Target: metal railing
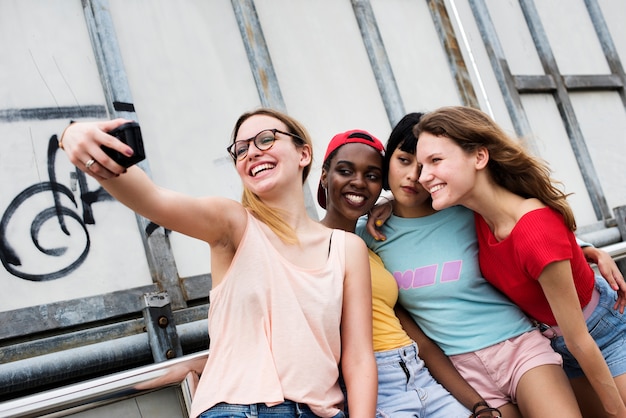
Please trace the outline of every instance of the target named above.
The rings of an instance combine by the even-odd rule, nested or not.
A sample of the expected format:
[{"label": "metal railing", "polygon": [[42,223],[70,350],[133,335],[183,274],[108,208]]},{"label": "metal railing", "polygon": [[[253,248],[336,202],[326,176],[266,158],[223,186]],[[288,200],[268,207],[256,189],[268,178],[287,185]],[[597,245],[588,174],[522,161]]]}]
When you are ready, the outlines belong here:
[{"label": "metal railing", "polygon": [[62,417],[104,406],[127,399],[144,395],[168,387],[179,386],[179,393],[181,417],[188,417],[193,393],[197,377],[192,374],[188,374],[188,370],[198,370],[193,365],[205,362],[208,355],[208,350],[200,352],[163,362],[141,367],[95,379],[31,395],[0,403],[0,417]]}]

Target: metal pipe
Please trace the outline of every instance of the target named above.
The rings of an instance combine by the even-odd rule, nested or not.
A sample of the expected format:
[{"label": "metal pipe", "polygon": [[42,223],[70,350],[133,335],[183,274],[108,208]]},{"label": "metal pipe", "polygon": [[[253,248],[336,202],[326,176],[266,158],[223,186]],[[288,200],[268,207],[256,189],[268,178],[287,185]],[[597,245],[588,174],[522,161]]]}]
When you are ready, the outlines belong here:
[{"label": "metal pipe", "polygon": [[12,400],[8,402],[0,403],[0,417],[20,417],[59,416],[71,415],[77,412],[98,407],[105,404],[140,395],[156,389],[160,389],[173,385],[180,384],[184,401],[185,412],[188,414],[191,401],[192,384],[187,376],[182,382],[175,381],[170,384],[169,372],[177,376],[181,374],[178,370],[195,369],[189,366],[208,357],[208,350],[155,364],[141,367],[48,391]]},{"label": "metal pipe", "polygon": [[592,244],[596,247],[601,248],[609,245],[619,243],[621,240],[620,230],[616,227],[607,228],[578,234],[576,235],[584,241]]},{"label": "metal pipe", "polygon": [[[0,365],[0,400],[8,398],[7,395],[20,392],[34,392],[38,388],[53,385],[57,386],[69,381],[74,381],[90,376],[101,375],[105,372],[149,364],[153,361],[147,333],[144,333],[116,339],[7,363]],[[180,325],[176,327],[182,345],[202,346],[208,341],[207,320],[202,320]]]}]

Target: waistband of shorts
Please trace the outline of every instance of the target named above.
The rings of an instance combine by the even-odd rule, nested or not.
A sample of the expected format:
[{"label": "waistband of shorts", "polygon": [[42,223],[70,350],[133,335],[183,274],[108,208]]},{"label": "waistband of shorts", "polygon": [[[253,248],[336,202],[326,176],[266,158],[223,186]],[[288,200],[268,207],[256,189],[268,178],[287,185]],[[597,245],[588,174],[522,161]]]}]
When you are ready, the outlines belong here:
[{"label": "waistband of shorts", "polygon": [[[589,302],[582,310],[585,321],[589,318],[595,309],[598,305],[600,298],[600,293],[594,285],[591,298]],[[556,325],[552,326],[542,323],[537,322],[537,326],[544,336],[551,339],[553,338],[560,337],[563,335],[560,327]]]},{"label": "waistband of shorts", "polygon": [[398,359],[399,360],[403,360],[410,357],[415,357],[418,355],[418,351],[417,344],[413,342],[412,344],[395,349],[387,350],[383,351],[375,352],[375,357],[377,361],[386,361]]},{"label": "waistband of shorts", "polygon": [[310,408],[307,404],[295,402],[286,399],[284,402],[272,405],[268,405],[264,403],[246,404],[231,404],[222,402],[215,405],[209,409],[218,409],[222,411],[237,412],[251,412],[261,414],[281,414],[299,412],[311,412]]}]

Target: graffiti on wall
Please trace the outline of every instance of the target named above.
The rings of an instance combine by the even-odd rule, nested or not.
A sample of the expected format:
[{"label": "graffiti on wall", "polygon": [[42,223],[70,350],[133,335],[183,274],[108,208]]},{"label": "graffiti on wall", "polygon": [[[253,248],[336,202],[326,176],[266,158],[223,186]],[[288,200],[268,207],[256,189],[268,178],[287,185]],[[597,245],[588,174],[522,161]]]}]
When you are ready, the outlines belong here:
[{"label": "graffiti on wall", "polygon": [[[71,176],[79,190],[80,201],[78,202],[71,189],[57,181],[55,169],[58,146],[57,136],[52,134],[47,145],[47,170],[48,180],[39,182],[28,187],[14,197],[0,219],[0,260],[5,269],[11,274],[23,279],[33,281],[46,281],[61,278],[76,270],[84,261],[89,253],[90,243],[89,235],[86,225],[95,224],[92,207],[94,203],[114,199],[101,187],[90,191],[86,176],[82,171],[75,169]],[[28,218],[29,225],[30,243],[38,253],[50,257],[63,259],[63,264],[51,263],[46,265],[51,267],[50,271],[29,272],[28,263],[40,263],[19,252],[17,245],[12,245],[11,236],[18,238],[10,230],[11,221],[23,212],[30,212],[25,210],[33,200],[43,195],[47,196],[50,206],[39,210]],[[47,236],[51,233],[68,237],[75,232],[83,235],[78,239],[61,240],[80,247],[70,251],[67,245],[53,245],[54,240],[42,239],[44,225]]]}]

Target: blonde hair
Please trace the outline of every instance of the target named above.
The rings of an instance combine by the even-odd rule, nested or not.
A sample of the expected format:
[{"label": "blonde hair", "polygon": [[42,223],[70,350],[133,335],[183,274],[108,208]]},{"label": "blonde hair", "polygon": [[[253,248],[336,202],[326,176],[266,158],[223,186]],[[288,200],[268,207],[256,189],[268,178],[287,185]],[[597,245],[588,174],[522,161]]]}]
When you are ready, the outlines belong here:
[{"label": "blonde hair", "polygon": [[546,162],[531,155],[517,142],[508,136],[488,115],[481,111],[470,107],[453,106],[445,107],[424,115],[414,130],[416,137],[422,132],[427,132],[437,136],[444,136],[452,140],[464,150],[469,153],[483,147],[487,149],[489,153],[488,169],[491,176],[498,185],[524,198],[537,198],[546,205],[561,213],[569,230],[575,231],[576,225],[573,212],[566,199],[568,195],[555,186],[561,183],[551,178],[551,171]]},{"label": "blonde hair", "polygon": [[[286,223],[284,214],[282,210],[268,206],[254,193],[244,186],[241,202],[243,206],[253,214],[257,219],[266,224],[283,242],[290,244],[296,244],[299,242],[296,233],[290,225]],[[287,126],[287,131],[295,135],[300,138],[291,137],[295,146],[300,148],[305,145],[309,145],[311,152],[311,162],[303,169],[302,178],[303,185],[311,170],[313,148],[311,139],[306,129],[297,121],[291,117],[279,111],[267,108],[260,108],[256,110],[242,114],[237,121],[233,130],[232,141],[234,141],[240,128],[244,121],[253,116],[258,115],[264,115],[272,117],[279,120]]]}]

